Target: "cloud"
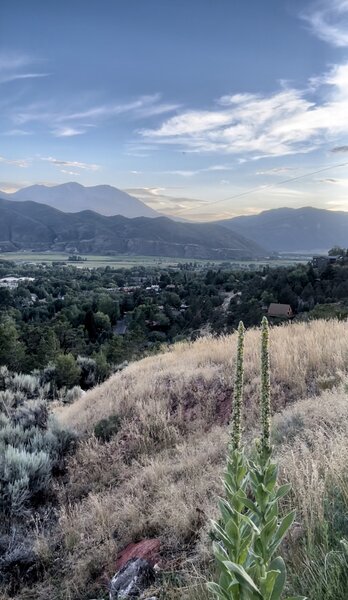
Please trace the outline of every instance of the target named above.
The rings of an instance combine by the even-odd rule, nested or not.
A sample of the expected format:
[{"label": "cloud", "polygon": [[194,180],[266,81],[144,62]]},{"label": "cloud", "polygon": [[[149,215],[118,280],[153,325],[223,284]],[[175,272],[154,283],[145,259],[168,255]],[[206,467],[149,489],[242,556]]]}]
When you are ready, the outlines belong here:
[{"label": "cloud", "polygon": [[348,153],[348,145],[345,145],[341,146],[337,146],[333,148],[332,148],[331,152],[334,153]]},{"label": "cloud", "polygon": [[0,52],[0,72],[7,71],[15,70],[22,67],[27,66],[33,62],[31,58],[27,55],[22,54],[13,52],[12,53]]},{"label": "cloud", "polygon": [[281,176],[285,173],[291,172],[298,169],[294,169],[296,167],[275,167],[277,168],[273,168],[265,170],[258,171],[257,170],[256,175],[277,175]]},{"label": "cloud", "polygon": [[27,55],[16,53],[10,53],[0,52],[0,84],[2,84],[18,80],[33,79],[47,77],[50,73],[45,73],[29,71],[28,70],[23,72],[24,67],[28,68],[38,62],[37,60]]},{"label": "cloud", "polygon": [[52,132],[55,137],[70,137],[78,135],[85,133],[85,129],[79,129],[71,127],[61,127],[56,129]]},{"label": "cloud", "polygon": [[46,77],[50,75],[49,73],[17,73],[12,74],[0,76],[0,84],[6,83],[18,80],[41,78]]},{"label": "cloud", "polygon": [[74,169],[79,169],[83,170],[96,171],[100,169],[100,166],[96,164],[92,164],[75,161],[69,161],[65,160],[57,159],[53,157],[46,157],[48,158],[43,157],[41,160],[48,162],[57,167],[61,169],[61,167],[65,168],[66,167]]},{"label": "cloud", "polygon": [[302,14],[302,18],[309,24],[310,28],[315,35],[322,40],[336,47],[348,47],[348,0],[324,0],[315,4],[310,11]]},{"label": "cloud", "polygon": [[233,167],[229,165],[218,164],[216,165],[212,165],[204,168],[193,170],[184,169],[180,170],[162,171],[161,174],[166,174],[179,176],[184,177],[191,177],[196,176],[203,173],[215,172],[230,171]]},{"label": "cloud", "polygon": [[[126,114],[131,119],[142,119],[175,111],[181,105],[170,103],[162,103],[160,94],[154,94],[152,95],[143,95],[129,102],[102,104],[91,106],[76,110],[73,108],[61,110],[54,102],[44,103],[34,103],[11,112],[11,116],[12,120],[15,124],[20,126],[30,123],[38,123],[48,127],[51,133],[55,137],[66,137],[85,134],[89,127],[93,127]],[[75,103],[80,107],[81,102],[80,99]]]},{"label": "cloud", "polygon": [[24,136],[31,135],[31,131],[29,131],[21,129],[12,129],[7,131],[6,131],[1,135],[8,136]]},{"label": "cloud", "polygon": [[0,156],[0,164],[2,163],[7,165],[16,166],[21,168],[25,168],[29,167],[30,161],[29,159],[10,159],[3,157]]},{"label": "cloud", "polygon": [[331,140],[348,134],[348,62],[334,67],[316,79],[316,99],[313,98],[313,80],[310,87],[304,89],[286,88],[267,95],[238,94],[233,96],[223,96],[218,102],[219,106],[209,111],[189,110],[165,120],[160,126],[154,129],[144,129],[139,132],[145,142],[159,145],[168,144],[174,145],[189,152],[203,152],[247,155],[253,159],[310,152]]},{"label": "cloud", "polygon": [[168,192],[171,192],[167,188],[157,187],[141,187],[137,188],[129,188],[124,191],[144,201],[149,206],[160,212],[161,212],[170,216],[175,216],[188,209],[199,210],[201,206],[204,206],[205,201],[192,198],[175,196]]}]

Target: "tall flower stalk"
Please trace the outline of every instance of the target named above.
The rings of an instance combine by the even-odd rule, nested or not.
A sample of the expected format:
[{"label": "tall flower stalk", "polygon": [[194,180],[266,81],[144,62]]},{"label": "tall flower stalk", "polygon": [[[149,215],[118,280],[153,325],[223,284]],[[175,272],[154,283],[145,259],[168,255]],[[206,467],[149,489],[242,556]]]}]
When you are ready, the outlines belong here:
[{"label": "tall flower stalk", "polygon": [[236,359],[235,380],[234,393],[232,427],[232,450],[239,450],[241,443],[241,435],[242,431],[241,426],[241,420],[243,396],[244,370],[244,346],[245,330],[243,322],[240,320],[238,330],[237,354]]},{"label": "tall flower stalk", "polygon": [[267,456],[271,450],[271,444],[270,440],[271,436],[270,432],[271,428],[271,401],[270,397],[271,393],[270,378],[270,367],[269,344],[269,327],[267,318],[263,316],[261,327],[261,403],[261,417],[262,431],[261,444],[262,450]]},{"label": "tall flower stalk", "polygon": [[[261,330],[261,378],[260,405],[262,434],[255,461],[248,460],[241,445],[241,419],[243,399],[243,375],[244,325],[239,323],[232,425],[232,434],[224,480],[225,498],[219,500],[221,516],[219,522],[212,522],[215,541],[213,549],[219,572],[219,583],[211,582],[207,586],[214,596],[220,600],[282,600],[286,577],[286,570],[284,560],[276,554],[283,539],[293,522],[295,515],[293,511],[281,518],[279,512],[279,500],[289,492],[291,486],[287,484],[279,487],[277,483],[278,468],[272,458],[272,450],[270,436],[271,420],[270,389],[269,330],[267,319],[263,318]],[[286,600],[307,600],[303,597],[293,597]]]}]

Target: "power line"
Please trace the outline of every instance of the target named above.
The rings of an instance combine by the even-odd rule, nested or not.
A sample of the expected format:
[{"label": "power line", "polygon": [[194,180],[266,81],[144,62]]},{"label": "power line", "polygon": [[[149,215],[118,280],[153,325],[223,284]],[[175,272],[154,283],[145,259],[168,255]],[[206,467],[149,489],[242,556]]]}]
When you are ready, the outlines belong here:
[{"label": "power line", "polygon": [[[310,172],[297,176],[285,179],[272,184],[270,184],[260,187],[252,188],[244,192],[239,193],[232,196],[210,202],[205,204],[201,206],[201,208],[214,205],[218,203],[225,202],[235,199],[243,197],[256,192],[261,191],[275,187],[298,180],[330,170],[336,168],[342,167],[348,165],[348,161],[342,163],[337,163],[320,169],[315,171]],[[196,209],[196,207],[189,207],[182,210],[178,214]]]}]

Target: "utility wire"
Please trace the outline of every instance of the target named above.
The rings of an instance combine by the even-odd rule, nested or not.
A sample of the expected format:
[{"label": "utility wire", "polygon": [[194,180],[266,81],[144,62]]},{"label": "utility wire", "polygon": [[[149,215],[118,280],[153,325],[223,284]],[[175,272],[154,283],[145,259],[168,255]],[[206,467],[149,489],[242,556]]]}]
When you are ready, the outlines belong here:
[{"label": "utility wire", "polygon": [[[268,184],[264,186],[252,188],[244,192],[236,194],[232,196],[202,204],[200,208],[204,208],[210,206],[223,202],[227,202],[231,200],[243,197],[256,192],[261,191],[275,187],[298,180],[330,170],[336,168],[342,167],[348,165],[348,161],[341,163],[337,163],[320,169],[315,171],[310,172],[297,176],[285,179],[272,184]],[[189,207],[181,210],[179,214],[189,211],[197,209],[197,207]]]}]

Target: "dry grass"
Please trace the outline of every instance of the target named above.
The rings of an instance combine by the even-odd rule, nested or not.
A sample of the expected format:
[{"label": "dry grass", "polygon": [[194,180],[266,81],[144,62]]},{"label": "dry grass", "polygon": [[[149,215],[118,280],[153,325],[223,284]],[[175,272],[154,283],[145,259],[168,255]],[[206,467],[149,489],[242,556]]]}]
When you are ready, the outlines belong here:
[{"label": "dry grass", "polygon": [[[45,540],[37,541],[47,565],[47,576],[42,584],[21,594],[20,600],[85,600],[106,595],[102,574],[113,575],[117,552],[128,543],[146,537],[160,537],[162,541],[164,571],[161,597],[170,600],[197,600],[206,598],[202,582],[206,573],[213,568],[210,550],[209,519],[217,515],[217,497],[221,492],[221,475],[226,455],[233,377],[232,361],[235,351],[235,335],[216,340],[209,338],[191,344],[181,343],[165,354],[135,363],[71,405],[58,410],[59,419],[78,430],[83,437],[77,452],[70,460],[67,481],[60,489],[59,527]],[[304,581],[310,590],[311,577],[317,578],[309,548],[319,543],[326,557],[328,547],[318,534],[318,525],[327,523],[328,490],[337,489],[345,495],[348,489],[346,471],[347,458],[348,404],[343,387],[348,364],[348,323],[317,321],[271,329],[271,347],[273,404],[278,412],[274,420],[274,438],[283,478],[295,484],[290,503],[298,508],[298,537],[288,540],[287,552],[292,558],[292,572],[305,571]],[[259,372],[259,332],[251,329],[246,336],[245,368],[247,407],[246,424],[249,431],[253,429],[257,412]],[[120,417],[120,427],[110,441],[103,443],[91,435],[98,421],[113,415]],[[319,595],[322,600],[341,600],[341,596]],[[317,392],[334,384],[340,386],[340,390]],[[296,551],[300,539],[304,552]]]},{"label": "dry grass", "polygon": [[[74,403],[60,410],[59,417],[63,423],[74,427],[80,432],[90,432],[100,419],[116,414],[126,419],[133,413],[144,423],[149,412],[152,416],[156,411],[159,418],[166,420],[166,415],[173,411],[193,414],[195,419],[200,418],[206,423],[208,417],[224,422],[228,420],[233,375],[232,360],[235,354],[236,335],[216,339],[207,337],[192,343],[178,343],[169,352],[134,363],[122,372],[113,376],[105,383],[91,391]],[[307,324],[303,323],[273,328],[271,332],[271,355],[273,402],[276,410],[280,410],[293,401],[317,393],[328,381],[330,385],[340,380],[340,373],[348,372],[348,322],[336,321],[313,321]],[[253,328],[246,333],[245,368],[245,381],[248,415],[252,414],[257,405],[259,374],[259,331]]]}]

